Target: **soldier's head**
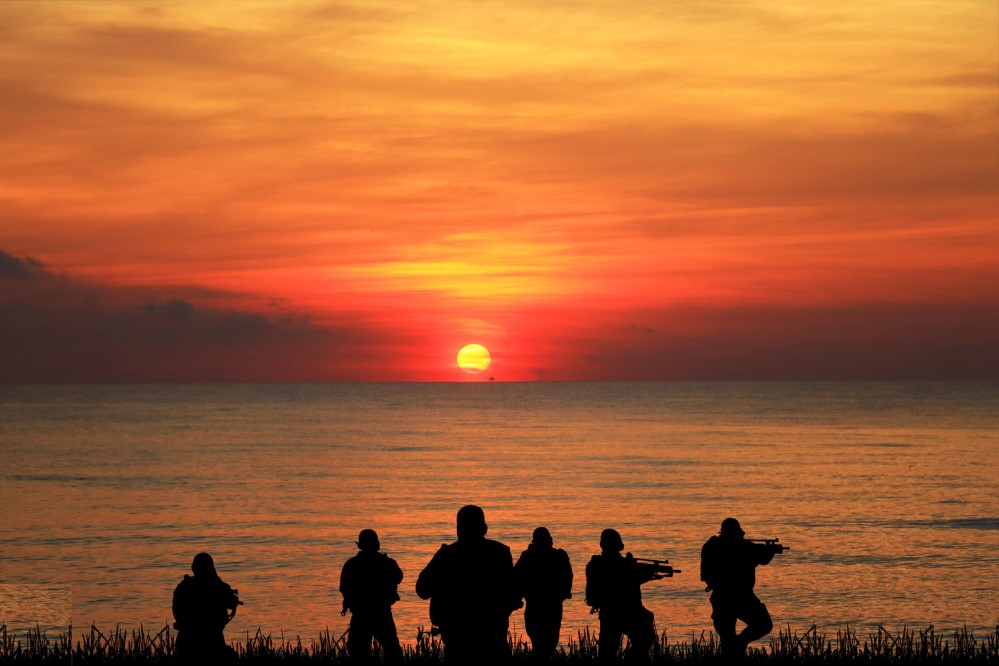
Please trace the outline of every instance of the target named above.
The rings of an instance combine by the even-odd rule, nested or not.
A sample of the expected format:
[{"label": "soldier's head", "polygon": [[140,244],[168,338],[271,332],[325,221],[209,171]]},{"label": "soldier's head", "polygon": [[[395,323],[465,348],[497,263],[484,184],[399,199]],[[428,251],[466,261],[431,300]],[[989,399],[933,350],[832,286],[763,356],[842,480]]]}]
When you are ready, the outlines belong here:
[{"label": "soldier's head", "polygon": [[192,571],[196,576],[207,575],[211,575],[215,574],[215,569],[213,559],[208,553],[202,552],[194,557],[191,567]]},{"label": "soldier's head", "polygon": [[730,517],[725,519],[721,524],[720,535],[724,537],[735,538],[741,538],[746,534],[742,529],[738,520]]},{"label": "soldier's head", "polygon": [[474,505],[466,505],[459,510],[457,514],[457,534],[459,541],[465,541],[481,539],[485,537],[488,527],[485,521],[483,510],[479,507]]},{"label": "soldier's head", "polygon": [[602,551],[607,552],[619,552],[625,549],[621,535],[615,529],[606,529],[602,531],[600,538],[600,546]]},{"label": "soldier's head", "polygon": [[532,537],[532,544],[537,547],[542,548],[551,548],[553,545],[553,540],[548,529],[545,527],[539,527],[534,530]]},{"label": "soldier's head", "polygon": [[356,544],[361,551],[368,552],[378,552],[380,548],[380,542],[377,533],[371,529],[364,529],[359,534]]}]

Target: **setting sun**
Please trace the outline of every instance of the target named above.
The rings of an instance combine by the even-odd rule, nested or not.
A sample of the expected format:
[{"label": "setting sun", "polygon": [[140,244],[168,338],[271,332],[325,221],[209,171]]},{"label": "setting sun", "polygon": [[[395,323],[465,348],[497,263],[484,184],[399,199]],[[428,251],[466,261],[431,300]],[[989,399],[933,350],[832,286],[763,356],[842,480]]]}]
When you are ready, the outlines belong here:
[{"label": "setting sun", "polygon": [[457,355],[457,364],[465,373],[476,374],[485,371],[489,366],[491,362],[491,357],[489,351],[484,346],[477,344],[469,344],[460,349]]}]

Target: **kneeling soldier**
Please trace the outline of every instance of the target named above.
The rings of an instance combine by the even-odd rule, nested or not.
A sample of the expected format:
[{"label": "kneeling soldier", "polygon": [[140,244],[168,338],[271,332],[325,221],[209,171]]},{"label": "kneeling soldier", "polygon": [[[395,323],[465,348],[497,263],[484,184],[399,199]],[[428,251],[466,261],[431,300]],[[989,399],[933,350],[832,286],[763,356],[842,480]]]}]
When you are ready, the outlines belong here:
[{"label": "kneeling soldier", "polygon": [[[744,655],[749,644],[769,633],[774,626],[767,608],[754,593],[756,566],[770,564],[775,554],[782,553],[786,548],[774,541],[759,543],[744,538],[745,534],[736,518],[727,518],[722,522],[719,535],[711,537],[702,547],[701,558],[701,578],[711,592],[712,618],[714,626],[719,636],[722,653],[731,658],[739,658]],[[736,635],[736,620],[745,621],[746,627]]]}]

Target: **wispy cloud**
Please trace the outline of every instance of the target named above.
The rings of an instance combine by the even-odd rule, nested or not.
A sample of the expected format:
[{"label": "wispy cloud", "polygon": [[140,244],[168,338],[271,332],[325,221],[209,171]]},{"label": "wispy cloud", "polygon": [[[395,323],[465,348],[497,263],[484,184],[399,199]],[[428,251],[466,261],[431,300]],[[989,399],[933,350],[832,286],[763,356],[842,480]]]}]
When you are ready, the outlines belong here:
[{"label": "wispy cloud", "polygon": [[[840,2],[821,6],[770,0],[700,0],[642,5],[598,0],[539,3],[523,0],[393,2],[384,0],[140,4],[42,1],[3,4],[0,80],[4,109],[0,122],[0,235],[8,252],[39,258],[69,275],[65,290],[96,289],[128,324],[193,307],[185,325],[223,332],[226,307],[264,317],[274,331],[291,332],[249,296],[278,296],[311,313],[309,330],[329,328],[371,343],[349,347],[366,365],[350,376],[448,376],[433,369],[473,332],[544,349],[553,330],[582,343],[594,328],[607,332],[642,324],[633,313],[691,308],[865,308],[874,303],[918,308],[995,307],[999,164],[998,9],[991,3]],[[36,265],[0,259],[4,274],[42,275]],[[698,318],[708,340],[724,318]],[[409,370],[392,369],[393,358],[406,358]]]}]

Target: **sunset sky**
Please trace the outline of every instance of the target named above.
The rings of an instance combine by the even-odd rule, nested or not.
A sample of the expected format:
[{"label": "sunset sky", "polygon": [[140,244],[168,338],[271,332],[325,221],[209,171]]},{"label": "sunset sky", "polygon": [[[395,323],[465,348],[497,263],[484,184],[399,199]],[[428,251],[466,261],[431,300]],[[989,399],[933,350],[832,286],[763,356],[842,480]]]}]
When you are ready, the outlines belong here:
[{"label": "sunset sky", "polygon": [[[828,3],[781,0],[458,0],[0,1],[0,381],[414,380],[427,381],[999,378],[999,4],[992,0],[844,0]],[[468,342],[487,346],[493,365],[479,376],[461,372],[454,355]]]}]

